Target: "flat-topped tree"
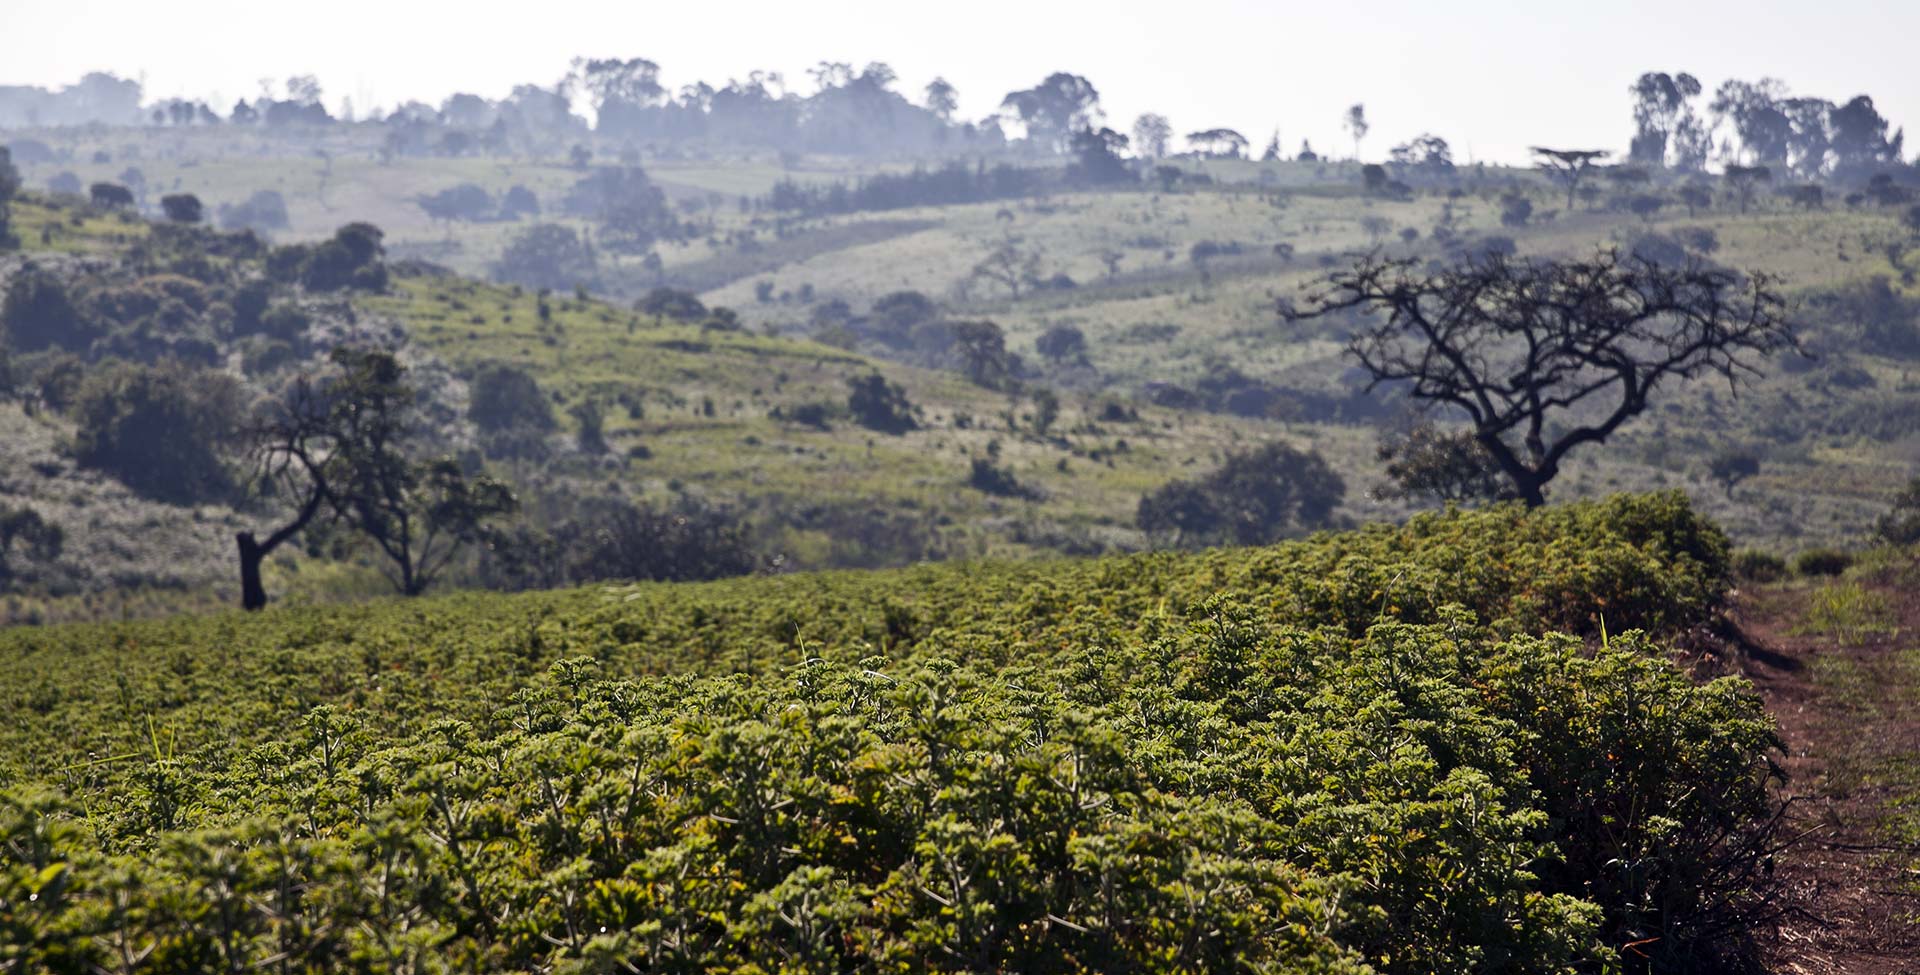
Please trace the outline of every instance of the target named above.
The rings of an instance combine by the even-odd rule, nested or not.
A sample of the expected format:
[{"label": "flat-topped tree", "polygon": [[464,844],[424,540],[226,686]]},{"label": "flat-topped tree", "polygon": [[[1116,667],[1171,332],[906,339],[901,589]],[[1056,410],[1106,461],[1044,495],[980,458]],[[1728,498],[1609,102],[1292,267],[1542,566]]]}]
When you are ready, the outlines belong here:
[{"label": "flat-topped tree", "polygon": [[1799,346],[1771,278],[1697,266],[1667,267],[1606,251],[1587,261],[1519,260],[1491,254],[1429,275],[1418,262],[1366,256],[1350,269],[1332,274],[1299,306],[1282,309],[1290,322],[1351,310],[1377,313],[1354,333],[1347,350],[1372,376],[1372,384],[1401,383],[1415,400],[1464,412],[1478,440],[1529,507],[1544,504],[1544,490],[1573,449],[1602,442],[1647,407],[1653,392],[1668,381],[1716,375],[1733,387],[1758,372],[1756,360]]},{"label": "flat-topped tree", "polygon": [[1579,186],[1593,168],[1595,163],[1609,155],[1607,150],[1574,150],[1531,147],[1530,151],[1539,157],[1538,165],[1550,179],[1567,187],[1567,210],[1572,209]]}]

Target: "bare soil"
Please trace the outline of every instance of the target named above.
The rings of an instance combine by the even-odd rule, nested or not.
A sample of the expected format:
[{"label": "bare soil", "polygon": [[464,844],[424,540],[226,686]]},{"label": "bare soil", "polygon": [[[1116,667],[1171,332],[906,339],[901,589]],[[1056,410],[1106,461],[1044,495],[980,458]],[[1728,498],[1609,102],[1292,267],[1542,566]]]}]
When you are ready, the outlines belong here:
[{"label": "bare soil", "polygon": [[1784,796],[1791,799],[1785,835],[1800,838],[1775,860],[1787,912],[1776,929],[1763,937],[1768,970],[1786,973],[1874,975],[1920,975],[1920,838],[1915,829],[1920,813],[1920,590],[1912,567],[1881,573],[1859,583],[1874,598],[1873,626],[1846,632],[1817,625],[1811,614],[1822,583],[1799,583],[1760,587],[1736,593],[1731,616],[1741,637],[1740,667],[1759,689],[1786,743]]}]

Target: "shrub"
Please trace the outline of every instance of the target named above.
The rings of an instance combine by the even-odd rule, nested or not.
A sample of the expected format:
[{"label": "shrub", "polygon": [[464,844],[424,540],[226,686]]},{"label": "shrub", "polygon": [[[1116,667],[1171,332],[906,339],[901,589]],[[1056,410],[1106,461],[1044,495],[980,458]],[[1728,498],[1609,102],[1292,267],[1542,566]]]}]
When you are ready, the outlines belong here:
[{"label": "shrub", "polygon": [[1920,477],[1910,481],[1895,498],[1888,511],[1876,524],[1876,532],[1886,542],[1893,545],[1910,545],[1920,541]]},{"label": "shrub", "polygon": [[1849,553],[1835,549],[1822,548],[1809,550],[1799,554],[1794,561],[1795,572],[1804,577],[1830,577],[1842,574],[1854,564],[1854,556]]},{"label": "shrub", "polygon": [[1232,543],[1250,545],[1270,542],[1291,529],[1325,526],[1344,497],[1345,484],[1316,451],[1302,452],[1280,442],[1229,456],[1219,469],[1194,482],[1174,481],[1141,498],[1135,521],[1144,532],[1169,538],[1176,544]]},{"label": "shrub", "polygon": [[967,484],[974,489],[987,494],[1004,497],[1028,499],[1037,499],[1039,495],[1036,490],[1020,482],[1011,471],[1001,467],[993,460],[988,458],[973,458]]},{"label": "shrub", "polygon": [[291,225],[284,197],[277,191],[260,189],[239,204],[223,204],[217,209],[220,226],[229,230],[249,229],[264,232],[286,229]]},{"label": "shrub", "polygon": [[516,366],[497,363],[482,366],[472,379],[469,395],[468,417],[482,432],[495,433],[520,428],[543,434],[558,428],[551,402],[530,374]]},{"label": "shrub", "polygon": [[492,273],[496,280],[537,289],[570,289],[580,285],[592,286],[598,282],[598,258],[592,247],[572,228],[554,224],[536,224],[518,232],[510,239]]},{"label": "shrub", "polygon": [[221,454],[232,447],[242,410],[239,387],[230,376],[175,364],[144,366],[115,363],[93,369],[81,386],[73,413],[78,426],[73,450],[78,464],[106,471],[140,493],[168,503],[193,504],[226,499],[234,486]]},{"label": "shrub", "polygon": [[1780,581],[1788,575],[1789,568],[1785,560],[1770,553],[1754,550],[1743,550],[1734,554],[1732,561],[1732,572],[1737,578],[1754,583],[1765,584]]},{"label": "shrub", "polygon": [[913,407],[902,388],[889,382],[877,372],[867,376],[848,378],[849,391],[848,410],[856,422],[869,429],[896,435],[916,428],[917,424],[913,416]]},{"label": "shrub", "polygon": [[202,221],[204,214],[203,204],[197,196],[190,194],[171,194],[162,197],[161,204],[163,212],[168,220],[182,224],[197,224]]},{"label": "shrub", "polygon": [[31,508],[14,508],[0,504],[0,585],[11,583],[18,574],[18,564],[22,561],[46,563],[58,558],[64,547],[64,530],[58,525],[48,521]]},{"label": "shrub", "polygon": [[9,347],[15,351],[30,352],[54,348],[77,352],[85,350],[100,333],[99,328],[80,313],[65,283],[52,272],[30,268],[14,275],[8,285],[4,301],[0,303],[0,328]]}]

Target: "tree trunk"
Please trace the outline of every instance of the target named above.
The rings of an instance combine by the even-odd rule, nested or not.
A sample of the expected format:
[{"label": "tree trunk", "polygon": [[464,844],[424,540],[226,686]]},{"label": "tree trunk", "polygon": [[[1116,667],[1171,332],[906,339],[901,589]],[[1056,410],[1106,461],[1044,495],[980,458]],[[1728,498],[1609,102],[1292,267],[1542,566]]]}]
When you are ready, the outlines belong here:
[{"label": "tree trunk", "polygon": [[257,611],[264,608],[268,601],[261,577],[261,566],[267,551],[265,547],[259,544],[252,532],[241,532],[236,535],[240,565],[243,609],[247,611]]},{"label": "tree trunk", "polygon": [[1515,478],[1515,486],[1517,495],[1529,509],[1539,508],[1545,506],[1544,489],[1544,481],[1536,478]]}]

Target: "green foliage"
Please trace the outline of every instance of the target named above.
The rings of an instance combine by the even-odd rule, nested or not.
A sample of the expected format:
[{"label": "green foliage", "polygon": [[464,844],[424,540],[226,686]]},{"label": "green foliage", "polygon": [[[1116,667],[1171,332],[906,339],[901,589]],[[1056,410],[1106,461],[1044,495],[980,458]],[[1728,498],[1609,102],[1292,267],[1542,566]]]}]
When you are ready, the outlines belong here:
[{"label": "green foliage", "polygon": [[1142,497],[1136,519],[1142,530],[1184,544],[1227,542],[1245,545],[1271,543],[1290,529],[1323,527],[1344,496],[1345,484],[1316,451],[1301,452],[1284,443],[1273,443],[1251,451],[1230,455],[1220,468],[1195,482],[1175,481]]},{"label": "green foliage", "polygon": [[0,586],[10,582],[19,573],[14,558],[34,562],[49,562],[59,557],[64,546],[65,536],[62,527],[48,521],[32,508],[16,508],[0,505]]},{"label": "green foliage", "polygon": [[73,414],[77,424],[73,454],[79,464],[108,472],[136,490],[155,499],[178,504],[193,504],[225,499],[235,487],[222,455],[232,448],[243,409],[238,383],[226,375],[169,362],[158,366],[110,363],[91,368],[79,391]]},{"label": "green foliage", "polygon": [[1734,576],[1745,581],[1763,584],[1777,582],[1787,577],[1789,568],[1785,560],[1771,553],[1749,549],[1734,553],[1731,563],[1731,570]]},{"label": "green foliage", "polygon": [[98,330],[79,313],[66,286],[58,276],[46,270],[29,269],[12,276],[3,302],[0,306],[0,329],[9,348],[27,352],[55,348],[82,352],[98,334]]},{"label": "green foliage", "polygon": [[199,224],[204,218],[204,207],[200,199],[192,194],[170,194],[162,197],[161,203],[162,209],[168,220],[180,224]]},{"label": "green foliage", "polygon": [[1471,431],[1446,432],[1429,423],[1423,423],[1403,435],[1383,437],[1378,449],[1378,458],[1385,463],[1388,481],[1375,490],[1381,497],[1415,499],[1437,502],[1480,502],[1512,496],[1511,484],[1492,455],[1481,445]]},{"label": "green foliage", "polygon": [[398,593],[412,597],[425,592],[463,549],[492,539],[495,519],[517,511],[517,501],[506,485],[483,475],[470,475],[451,459],[418,460],[410,454],[418,425],[416,393],[406,380],[406,369],[386,350],[339,347],[332,356],[342,373],[326,392],[332,402],[331,449],[323,468],[326,501],[339,523],[370,543],[382,560],[382,569]]},{"label": "green foliage", "polygon": [[848,378],[847,383],[850,391],[847,405],[850,414],[856,422],[870,429],[896,435],[917,428],[912,405],[900,387],[887,381],[882,375],[876,372],[863,377]]},{"label": "green foliage", "polygon": [[1920,477],[1908,482],[1897,496],[1887,512],[1876,524],[1877,534],[1891,545],[1910,545],[1920,541]]},{"label": "green foliage", "polygon": [[482,432],[493,433],[522,428],[541,433],[551,432],[557,426],[551,402],[531,375],[524,370],[507,364],[493,363],[479,368],[470,385],[468,416]]},{"label": "green foliage", "polygon": [[538,224],[519,231],[509,241],[491,272],[495,279],[532,288],[569,289],[579,285],[593,286],[599,279],[598,258],[591,245],[572,228],[555,224]]},{"label": "green foliage", "polygon": [[1716,571],[1693,557],[1713,531],[1672,494],[1526,512],[1511,504],[1262,549],[1031,565],[971,566],[500,596],[0,634],[0,694],[27,720],[0,725],[0,829],[3,950],[32,969],[207,970],[278,964],[388,972],[441,963],[485,970],[1081,971],[1572,972],[1615,967],[1617,946],[1636,941],[1666,970],[1697,970],[1747,905],[1776,741],[1757,699],[1739,680],[1694,684],[1645,639],[1504,636],[1567,611],[1553,580],[1571,555],[1617,567],[1581,583],[1614,630],[1697,621]]},{"label": "green foliage", "polygon": [[1854,583],[1831,582],[1812,592],[1804,624],[1806,629],[1847,645],[1859,645],[1870,635],[1894,632],[1893,615],[1883,595]]},{"label": "green foliage", "polygon": [[1851,553],[1835,549],[1820,548],[1803,551],[1795,559],[1794,564],[1795,572],[1804,577],[1830,577],[1840,575],[1853,566],[1855,559]]},{"label": "green foliage", "polygon": [[969,486],[983,493],[1000,497],[1030,499],[1036,499],[1039,495],[1032,487],[1023,483],[1009,470],[990,457],[976,457],[971,461],[968,482]]}]

